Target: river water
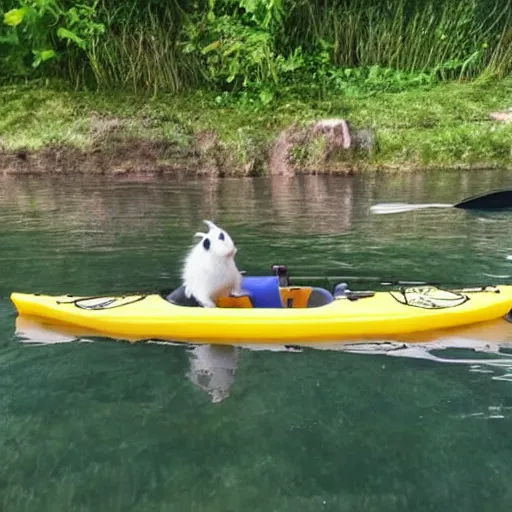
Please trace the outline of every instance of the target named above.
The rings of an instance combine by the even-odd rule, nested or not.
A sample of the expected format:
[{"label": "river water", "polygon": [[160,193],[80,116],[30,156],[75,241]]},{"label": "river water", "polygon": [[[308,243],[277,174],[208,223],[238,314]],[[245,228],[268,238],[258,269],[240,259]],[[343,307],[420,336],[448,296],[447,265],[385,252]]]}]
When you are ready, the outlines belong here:
[{"label": "river water", "polygon": [[12,291],[86,295],[176,287],[181,263],[204,219],[212,219],[230,232],[238,247],[237,266],[251,274],[269,273],[272,263],[286,264],[295,282],[315,278],[315,285],[331,287],[343,280],[353,289],[381,289],[396,281],[420,281],[467,285],[512,283],[512,225],[510,212],[484,213],[445,208],[375,216],[369,207],[382,202],[452,203],[482,192],[512,186],[512,173],[478,171],[347,177],[219,179],[25,177],[0,179],[0,412],[0,507],[3,512],[38,511],[403,511],[504,511],[512,508],[512,324],[501,322],[460,330],[405,345],[402,341],[286,350],[282,347],[223,348],[75,337],[18,321],[9,296]]}]

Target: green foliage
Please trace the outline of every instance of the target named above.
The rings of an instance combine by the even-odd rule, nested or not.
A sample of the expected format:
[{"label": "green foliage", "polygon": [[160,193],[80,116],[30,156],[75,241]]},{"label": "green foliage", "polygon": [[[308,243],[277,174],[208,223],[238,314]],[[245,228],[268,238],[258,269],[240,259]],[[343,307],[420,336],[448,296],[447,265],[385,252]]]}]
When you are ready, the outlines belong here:
[{"label": "green foliage", "polygon": [[365,0],[314,2],[303,0],[272,2],[265,0],[210,2],[208,11],[187,25],[184,51],[202,57],[209,81],[219,89],[230,92],[218,96],[219,103],[251,104],[257,107],[286,95],[321,98],[329,91],[351,96],[382,91],[398,91],[417,86],[427,86],[442,80],[474,78],[485,73],[502,76],[512,70],[512,5],[510,0],[466,1],[444,2],[437,0],[409,2],[402,0],[369,2]]},{"label": "green foliage", "polygon": [[195,54],[203,58],[209,80],[220,88],[232,91],[248,90],[256,92],[263,103],[269,103],[273,97],[272,88],[279,83],[280,64],[282,57],[275,54],[275,33],[283,26],[283,9],[282,0],[246,0],[218,2],[210,0],[207,11],[192,18],[184,28],[185,39],[182,50],[187,54]]},{"label": "green foliage", "polygon": [[87,51],[93,39],[106,31],[104,25],[95,21],[97,1],[91,4],[76,4],[66,5],[66,2],[55,0],[17,0],[0,6],[3,13],[3,22],[0,26],[0,76],[29,76],[33,70],[38,68],[44,63],[51,62],[57,59],[64,60],[68,54],[76,50]]},{"label": "green foliage", "polygon": [[259,108],[272,104],[280,98],[297,96],[320,99],[333,92],[347,96],[373,94],[379,91],[400,91],[419,86],[429,86],[440,81],[507,76],[512,70],[512,0],[281,0],[121,0],[83,0],[80,4],[64,0],[0,0],[0,78],[40,76],[63,78],[76,85],[154,93],[160,91],[178,92],[185,89],[201,87],[216,90],[219,105],[234,103]]}]

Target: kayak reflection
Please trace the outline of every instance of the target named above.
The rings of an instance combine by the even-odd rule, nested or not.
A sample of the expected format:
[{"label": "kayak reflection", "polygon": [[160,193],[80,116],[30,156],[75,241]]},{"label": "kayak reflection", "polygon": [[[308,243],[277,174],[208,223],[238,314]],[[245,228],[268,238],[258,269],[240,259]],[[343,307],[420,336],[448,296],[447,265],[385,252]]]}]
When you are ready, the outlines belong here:
[{"label": "kayak reflection", "polygon": [[[231,388],[234,381],[238,357],[237,348],[229,346],[207,345],[199,345],[187,350],[189,357],[190,368],[186,375],[193,384],[210,395],[212,403],[218,403],[229,397]],[[92,332],[88,332],[64,325],[55,325],[45,324],[29,317],[19,316],[16,319],[16,327],[15,334],[20,342],[33,345],[49,345],[74,342],[94,342],[99,334]],[[182,343],[174,343],[166,341],[147,340],[148,343],[168,344],[189,348],[189,346]]]},{"label": "kayak reflection", "polygon": [[[435,330],[426,333],[398,337],[391,339],[364,340],[349,342],[301,343],[285,345],[273,344],[255,344],[217,345],[201,344],[197,345],[161,340],[144,340],[148,343],[180,346],[186,349],[189,359],[189,369],[186,376],[195,386],[209,395],[212,403],[220,403],[229,397],[234,383],[241,348],[256,351],[260,350],[276,352],[285,351],[294,351],[306,353],[308,349],[345,352],[355,355],[386,356],[429,360],[433,363],[448,364],[461,364],[467,367],[470,372],[489,375],[493,380],[512,381],[512,324],[506,320],[500,319],[469,326],[449,329]],[[25,316],[18,316],[16,320],[16,329],[15,334],[20,342],[29,344],[40,345],[75,342],[93,342],[102,337],[96,333],[83,331],[78,332],[76,328],[66,326],[45,324]]]}]

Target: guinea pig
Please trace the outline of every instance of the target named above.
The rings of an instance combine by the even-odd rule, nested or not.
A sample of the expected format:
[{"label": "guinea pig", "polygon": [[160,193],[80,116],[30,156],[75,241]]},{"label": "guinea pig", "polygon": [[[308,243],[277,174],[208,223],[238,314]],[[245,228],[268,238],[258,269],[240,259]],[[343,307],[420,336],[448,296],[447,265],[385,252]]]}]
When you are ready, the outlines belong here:
[{"label": "guinea pig", "polygon": [[184,291],[187,298],[194,297],[197,302],[204,307],[214,308],[218,297],[231,294],[236,296],[241,294],[241,288],[242,276],[237,268],[234,259],[237,249],[233,241],[227,232],[215,225],[211,220],[202,221],[209,226],[208,234],[199,232],[194,235],[202,239],[192,248],[186,256],[182,272]]}]

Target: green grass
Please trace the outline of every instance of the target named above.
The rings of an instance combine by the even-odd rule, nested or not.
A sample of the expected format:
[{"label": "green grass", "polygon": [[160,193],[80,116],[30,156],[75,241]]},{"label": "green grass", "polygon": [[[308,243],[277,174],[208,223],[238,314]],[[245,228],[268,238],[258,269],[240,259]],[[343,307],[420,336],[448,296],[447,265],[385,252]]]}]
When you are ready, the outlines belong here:
[{"label": "green grass", "polygon": [[400,169],[471,166],[511,166],[512,124],[503,124],[489,119],[489,112],[512,107],[512,78],[497,81],[455,82],[397,93],[378,93],[355,96],[332,95],[322,100],[305,102],[298,99],[278,102],[268,107],[251,108],[238,105],[218,105],[214,93],[198,92],[179,95],[158,95],[148,96],[129,94],[80,93],[67,90],[57,85],[28,84],[21,86],[5,86],[0,89],[0,146],[7,151],[24,149],[37,150],[52,145],[67,146],[85,149],[129,137],[169,141],[180,147],[192,147],[198,133],[209,130],[217,134],[221,148],[232,158],[228,165],[243,166],[253,157],[262,158],[281,130],[293,123],[303,124],[325,117],[344,117],[358,127],[373,127],[377,134],[379,149],[372,158],[361,162],[363,168]]}]

